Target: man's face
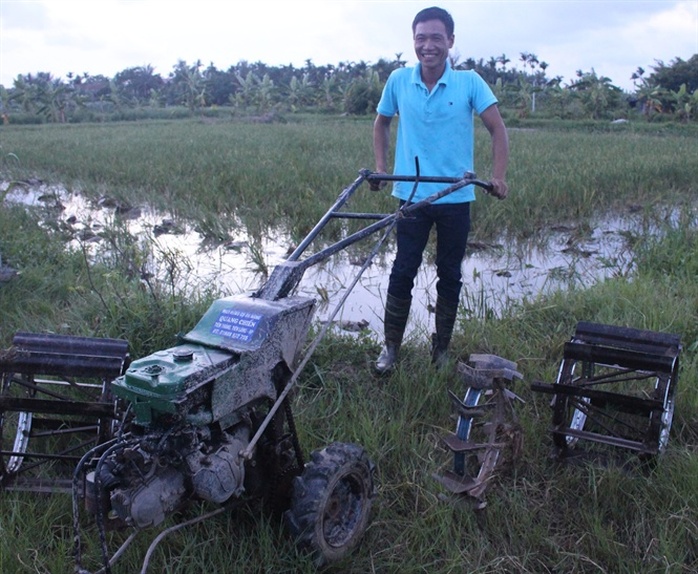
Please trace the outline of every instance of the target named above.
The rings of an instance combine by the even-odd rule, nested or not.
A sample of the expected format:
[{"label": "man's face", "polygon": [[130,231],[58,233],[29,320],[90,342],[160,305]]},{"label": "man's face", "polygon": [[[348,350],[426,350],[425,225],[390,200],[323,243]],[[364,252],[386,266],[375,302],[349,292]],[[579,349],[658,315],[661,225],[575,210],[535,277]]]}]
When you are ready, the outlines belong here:
[{"label": "man's face", "polygon": [[429,20],[429,21],[417,23],[414,32],[414,46],[416,55],[422,66],[423,70],[441,73],[444,69],[445,63],[448,57],[449,50],[453,47],[454,39],[453,35],[448,37],[444,23],[439,20]]}]

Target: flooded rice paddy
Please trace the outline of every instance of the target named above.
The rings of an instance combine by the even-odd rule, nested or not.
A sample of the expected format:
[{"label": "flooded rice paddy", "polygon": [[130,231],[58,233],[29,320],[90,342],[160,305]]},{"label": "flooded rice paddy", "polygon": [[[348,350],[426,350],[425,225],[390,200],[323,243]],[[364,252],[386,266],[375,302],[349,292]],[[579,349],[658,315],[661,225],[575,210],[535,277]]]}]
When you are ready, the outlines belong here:
[{"label": "flooded rice paddy", "polygon": [[[282,230],[274,230],[262,238],[251,239],[244,231],[233,231],[228,242],[211,246],[190,223],[175,221],[145,206],[123,210],[113,201],[88,202],[82,195],[36,181],[2,185],[4,202],[35,206],[43,211],[45,221],[64,230],[74,248],[87,248],[93,258],[108,256],[109,244],[102,240],[104,230],[118,224],[152,253],[151,272],[161,280],[173,282],[176,288],[193,293],[213,286],[216,292],[229,295],[255,291],[262,285],[275,266],[284,261],[295,246]],[[477,241],[477,224],[475,220],[468,251],[462,265],[464,286],[462,294],[462,306],[470,316],[498,315],[511,306],[556,290],[588,287],[608,277],[629,274],[633,271],[633,256],[628,240],[642,228],[642,221],[629,215],[619,218],[602,218],[587,227],[570,225],[548,230],[543,240],[484,245]],[[367,254],[372,252],[383,233],[378,232],[363,240],[359,251],[353,246],[306,270],[295,294],[318,299],[317,321],[326,321],[331,318],[338,328],[348,332],[381,333],[383,307],[394,246],[389,240],[361,274],[353,287]],[[436,296],[435,269],[427,252],[413,291],[414,301],[410,322],[411,335],[423,336],[433,328],[431,312]],[[307,253],[325,246],[314,243]]]}]

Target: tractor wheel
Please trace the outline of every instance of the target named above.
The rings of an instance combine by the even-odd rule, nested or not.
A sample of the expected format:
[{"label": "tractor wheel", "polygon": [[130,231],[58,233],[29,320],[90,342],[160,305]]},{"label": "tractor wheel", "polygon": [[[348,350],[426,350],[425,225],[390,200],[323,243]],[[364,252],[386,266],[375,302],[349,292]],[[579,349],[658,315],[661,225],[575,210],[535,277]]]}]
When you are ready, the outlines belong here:
[{"label": "tractor wheel", "polygon": [[373,475],[374,466],[361,446],[352,444],[334,443],[321,450],[313,452],[301,475],[295,478],[291,506],[285,515],[287,525],[301,548],[315,554],[316,565],[321,566],[341,559],[360,542],[368,523],[374,491]]},{"label": "tractor wheel", "polygon": [[[580,431],[584,429],[592,402],[587,398],[568,397],[563,395],[556,395],[553,404],[553,429],[566,427],[572,430]],[[586,361],[580,362],[568,358],[564,358],[560,367],[557,384],[575,385],[583,375],[580,374],[584,372],[588,378],[593,373],[594,364]],[[570,448],[576,446],[578,439],[573,436],[553,430],[552,434],[553,442],[558,451],[562,455],[566,454]]]}]

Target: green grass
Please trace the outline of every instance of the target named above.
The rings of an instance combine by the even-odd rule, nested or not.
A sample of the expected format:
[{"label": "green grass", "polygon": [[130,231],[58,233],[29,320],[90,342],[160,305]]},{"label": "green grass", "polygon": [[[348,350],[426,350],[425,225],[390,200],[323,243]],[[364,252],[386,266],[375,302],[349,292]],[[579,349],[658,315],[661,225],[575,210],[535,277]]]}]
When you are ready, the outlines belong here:
[{"label": "green grass", "polygon": [[[695,198],[698,177],[693,140],[682,131],[559,129],[549,126],[512,130],[511,198],[505,202],[479,199],[474,216],[474,237],[539,237],[553,224],[588,222],[601,215],[639,213],[652,231],[634,238],[635,272],[593,285],[509,305],[500,315],[460,316],[453,342],[454,354],[494,353],[516,362],[525,379],[514,388],[527,402],[518,409],[525,435],[522,458],[496,478],[487,493],[488,506],[482,514],[441,502],[441,489],[430,475],[450,462],[437,437],[453,429],[446,389],[463,392],[456,377],[431,369],[425,341],[413,340],[405,347],[400,370],[380,379],[369,369],[379,344],[370,337],[326,336],[300,378],[294,403],[301,443],[307,452],[335,440],[360,442],[378,465],[378,493],[370,526],[359,551],[330,571],[360,573],[659,573],[686,574],[698,570],[698,237]],[[239,224],[259,232],[283,223],[302,236],[362,167],[370,167],[370,121],[321,119],[274,125],[186,122],[1,128],[1,180],[38,176],[98,195],[112,195],[134,203],[149,202],[180,217],[206,223],[224,233]],[[66,251],[61,230],[41,227],[39,214],[3,205],[0,209],[0,254],[21,274],[0,287],[0,341],[5,348],[17,329],[128,338],[135,358],[170,345],[176,333],[190,329],[217,294],[215,285],[187,298],[173,290],[171,283],[146,282],[138,271],[153,265],[151,252],[117,228],[110,230],[117,257],[87,266],[83,253]],[[680,334],[683,344],[674,423],[667,453],[654,468],[599,464],[559,465],[551,457],[549,398],[529,391],[532,381],[554,382],[563,346],[579,319]],[[253,503],[171,534],[155,551],[148,572],[314,572],[311,560],[297,551],[278,522]],[[69,497],[4,493],[0,494],[0,572],[72,572],[72,515]],[[114,569],[115,573],[139,572],[149,541],[145,535]],[[360,199],[372,209],[391,209],[390,199],[370,194]],[[192,516],[188,513],[168,520],[168,527]],[[486,140],[478,133],[478,149],[485,150]],[[670,218],[666,206],[680,206]],[[632,453],[620,453],[621,459],[634,460]]]},{"label": "green grass", "polygon": [[[37,174],[96,198],[108,194],[136,206],[145,198],[163,212],[204,223],[204,227],[233,227],[242,223],[248,231],[262,231],[269,222],[286,225],[298,239],[304,236],[347,184],[352,182],[361,168],[373,168],[370,121],[366,119],[320,118],[276,124],[249,124],[232,121],[177,120],[130,123],[33,126],[4,126],[0,136],[3,171],[9,178]],[[698,176],[691,136],[697,135],[693,125],[681,132],[657,129],[648,133],[644,126],[598,132],[531,128],[511,129],[510,199],[499,203],[484,197],[474,205],[474,236],[485,241],[505,233],[518,238],[544,236],[551,225],[600,215],[610,209],[638,208],[651,211],[659,204],[687,197]],[[487,135],[482,129],[476,133],[478,176],[489,177]],[[368,210],[383,211],[393,208],[387,194],[362,193],[360,205]]]}]

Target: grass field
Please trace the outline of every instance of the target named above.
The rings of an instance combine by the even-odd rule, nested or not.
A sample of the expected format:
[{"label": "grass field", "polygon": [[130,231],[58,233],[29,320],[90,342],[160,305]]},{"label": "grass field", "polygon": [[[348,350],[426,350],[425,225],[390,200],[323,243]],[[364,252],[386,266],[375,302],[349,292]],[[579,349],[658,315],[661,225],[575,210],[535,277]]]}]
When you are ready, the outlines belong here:
[{"label": "grass field", "polygon": [[[601,214],[641,216],[645,231],[632,236],[634,275],[613,277],[585,290],[571,290],[513,304],[498,316],[459,317],[452,348],[464,360],[472,353],[493,353],[516,362],[525,379],[514,389],[527,401],[518,408],[525,439],[521,456],[489,485],[486,509],[479,513],[443,502],[432,474],[450,462],[437,437],[453,430],[447,389],[462,394],[458,378],[429,365],[427,342],[411,341],[403,354],[401,368],[387,378],[376,378],[369,367],[380,346],[372,337],[329,335],[322,341],[300,379],[294,403],[301,443],[307,452],[335,440],[361,443],[377,465],[378,492],[370,527],[358,551],[328,571],[362,573],[689,573],[698,571],[698,239],[696,128],[625,124],[570,127],[556,123],[518,126],[511,130],[510,199],[475,203],[472,240],[543,241],[550,230],[562,224],[583,228]],[[4,185],[32,177],[59,184],[95,199],[110,197],[130,205],[146,204],[197,227],[203,236],[220,241],[241,228],[253,238],[282,227],[296,240],[304,236],[361,168],[372,167],[369,119],[304,117],[277,124],[184,120],[91,125],[3,126],[0,130],[0,180]],[[66,247],[66,228],[41,224],[44,213],[4,204],[0,206],[0,251],[3,263],[21,271],[12,281],[0,284],[0,349],[8,346],[15,330],[40,331],[127,338],[135,358],[172,345],[176,333],[190,330],[219,293],[214,283],[184,297],[167,282],[152,282],[141,272],[153,264],[149,246],[115,225],[103,232],[110,256],[96,261]],[[675,414],[668,449],[655,466],[638,466],[633,453],[617,452],[623,464],[562,465],[551,459],[549,397],[532,393],[530,382],[554,382],[564,345],[579,320],[677,333],[683,344]],[[149,572],[314,572],[312,560],[298,551],[277,520],[252,503],[166,537],[152,557]],[[0,572],[72,573],[72,512],[69,497],[3,492],[0,497]],[[150,540],[146,536],[112,569],[116,573],[139,572]],[[367,194],[361,198],[361,210],[385,212],[394,206],[387,194]],[[486,133],[477,132],[478,176],[488,178]],[[168,526],[191,515],[168,519]]]}]

